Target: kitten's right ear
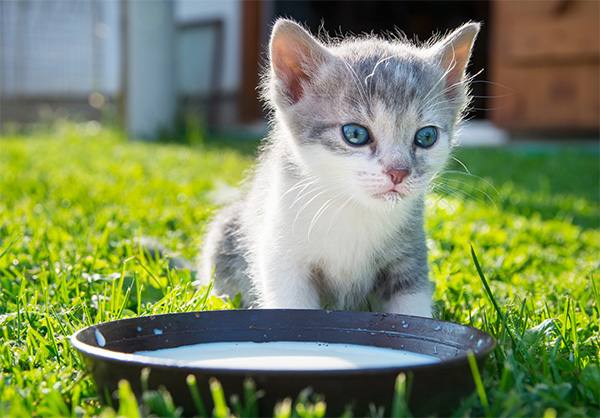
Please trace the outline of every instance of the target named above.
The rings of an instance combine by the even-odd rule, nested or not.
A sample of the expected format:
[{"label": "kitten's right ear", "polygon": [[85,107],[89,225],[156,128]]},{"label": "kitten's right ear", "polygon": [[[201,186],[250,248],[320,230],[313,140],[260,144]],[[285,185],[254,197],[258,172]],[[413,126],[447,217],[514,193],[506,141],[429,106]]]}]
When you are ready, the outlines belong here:
[{"label": "kitten's right ear", "polygon": [[275,77],[283,83],[283,93],[292,103],[296,103],[302,98],[306,84],[308,83],[319,65],[327,60],[329,54],[321,44],[308,32],[295,22],[287,19],[279,19],[274,26],[270,42],[270,60],[272,71]]},{"label": "kitten's right ear", "polygon": [[480,29],[481,24],[472,22],[464,25],[457,29],[449,35],[439,45],[437,54],[438,54],[440,63],[446,71],[445,78],[447,89],[452,90],[465,79],[465,70],[469,61],[474,42]]}]

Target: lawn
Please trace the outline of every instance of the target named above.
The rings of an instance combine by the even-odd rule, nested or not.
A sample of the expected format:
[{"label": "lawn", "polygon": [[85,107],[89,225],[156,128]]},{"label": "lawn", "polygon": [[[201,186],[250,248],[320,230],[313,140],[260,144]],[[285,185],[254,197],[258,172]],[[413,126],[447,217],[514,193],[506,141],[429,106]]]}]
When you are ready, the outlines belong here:
[{"label": "lawn", "polygon": [[[148,260],[139,250],[137,241],[140,236],[154,236],[174,252],[193,260],[202,242],[203,231],[214,207],[214,192],[238,183],[253,163],[254,143],[207,139],[195,133],[190,144],[127,142],[119,132],[84,124],[64,123],[26,135],[5,135],[0,142],[0,416],[94,416],[137,415],[134,401],[122,387],[123,401],[119,412],[100,404],[91,378],[84,373],[81,361],[67,339],[76,330],[102,321],[147,314],[231,308],[218,298],[203,299],[204,290],[193,288],[189,271],[169,271],[166,261]],[[481,328],[496,337],[498,345],[482,374],[482,386],[455,411],[453,416],[600,416],[599,334],[600,188],[600,155],[597,145],[580,146],[514,146],[497,149],[458,149],[455,155],[462,163],[454,162],[440,180],[428,203],[427,227],[432,280],[436,283],[434,298],[439,318]],[[143,414],[177,415],[166,394],[149,394],[142,409]],[[278,416],[318,416],[324,414],[323,403],[311,408],[310,402],[278,410]],[[228,415],[226,407],[214,412],[219,417]]]}]

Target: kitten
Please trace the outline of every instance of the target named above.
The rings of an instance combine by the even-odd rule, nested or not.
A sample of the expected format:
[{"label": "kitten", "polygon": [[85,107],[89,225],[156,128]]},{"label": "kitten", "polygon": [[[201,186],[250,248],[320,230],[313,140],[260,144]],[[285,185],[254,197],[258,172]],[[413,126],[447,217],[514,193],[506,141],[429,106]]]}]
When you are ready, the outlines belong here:
[{"label": "kitten", "polygon": [[439,41],[421,47],[396,39],[390,41],[369,37],[322,42],[291,20],[279,19],[274,26],[270,42],[269,68],[262,85],[263,98],[272,110],[272,132],[264,145],[257,167],[240,201],[221,210],[210,225],[203,251],[205,278],[214,277],[214,293],[234,296],[240,291],[244,307],[319,309],[368,309],[430,317],[432,313],[427,251],[423,222],[424,198],[431,180],[444,166],[449,156],[455,127],[469,101],[465,70],[479,26],[475,23],[466,24]]}]

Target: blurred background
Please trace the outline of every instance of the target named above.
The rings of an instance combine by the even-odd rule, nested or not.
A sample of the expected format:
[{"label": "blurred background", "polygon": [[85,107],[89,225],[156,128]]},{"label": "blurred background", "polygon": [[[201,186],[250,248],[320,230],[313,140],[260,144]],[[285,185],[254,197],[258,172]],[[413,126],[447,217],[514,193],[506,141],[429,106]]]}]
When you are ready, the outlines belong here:
[{"label": "blurred background", "polygon": [[473,85],[475,99],[469,122],[463,131],[463,140],[491,144],[525,136],[554,139],[598,138],[600,119],[600,2],[581,0],[514,1],[383,1],[194,0],[6,0],[0,2],[0,126],[2,131],[56,119],[73,119],[122,126],[132,138],[152,138],[175,129],[180,121],[193,120],[211,131],[225,132],[234,131],[266,132],[265,115],[256,90],[272,23],[277,16],[291,17],[304,24],[317,34],[321,27],[331,35],[370,32],[380,34],[402,30],[412,39],[426,40],[434,34],[442,34],[469,20],[484,22],[483,29],[477,41],[470,72],[477,75]]}]

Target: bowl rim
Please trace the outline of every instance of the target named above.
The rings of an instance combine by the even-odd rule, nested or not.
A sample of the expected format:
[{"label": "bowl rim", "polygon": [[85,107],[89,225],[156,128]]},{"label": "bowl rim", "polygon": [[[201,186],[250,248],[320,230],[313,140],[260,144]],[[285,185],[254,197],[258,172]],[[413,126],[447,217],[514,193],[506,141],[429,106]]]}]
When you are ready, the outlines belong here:
[{"label": "bowl rim", "polygon": [[[447,347],[459,348],[461,352],[452,358],[442,359],[438,362],[426,364],[382,367],[371,367],[347,369],[311,369],[299,370],[295,369],[225,368],[186,365],[183,361],[159,358],[111,350],[106,348],[93,346],[79,339],[83,334],[92,330],[96,332],[99,327],[116,326],[122,323],[133,322],[142,318],[151,318],[187,315],[192,314],[196,316],[216,312],[234,315],[238,312],[266,311],[279,312],[288,312],[302,315],[311,312],[325,312],[339,315],[350,312],[356,315],[357,311],[286,309],[252,309],[250,310],[227,310],[197,311],[137,316],[104,322],[88,326],[77,331],[70,336],[70,341],[74,348],[82,354],[104,361],[115,363],[125,363],[132,366],[141,367],[175,369],[192,374],[199,372],[225,376],[249,376],[258,374],[268,376],[349,376],[369,374],[410,372],[412,370],[421,370],[434,369],[442,367],[462,367],[467,360],[470,351],[476,359],[486,358],[492,353],[496,345],[496,341],[489,333],[471,326],[432,318],[427,318],[401,314],[370,312],[359,312],[358,314],[391,316],[399,318],[412,318],[469,329],[472,334],[479,334],[483,344],[475,350],[469,350],[461,345],[425,336],[420,336],[410,332],[349,328],[315,326],[314,328],[342,330],[346,329],[359,332],[390,334],[421,340],[444,343]],[[232,332],[248,328],[231,328]],[[367,344],[347,343],[350,344],[372,346]],[[217,342],[236,342],[238,341],[213,341]],[[290,341],[278,339],[269,341]],[[193,343],[177,346],[196,345]],[[409,350],[403,349],[414,353],[425,354]],[[246,342],[249,340],[241,340],[239,342]]]}]

